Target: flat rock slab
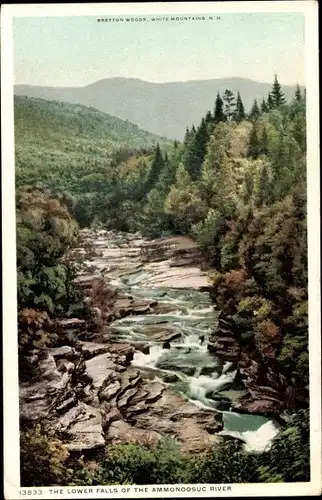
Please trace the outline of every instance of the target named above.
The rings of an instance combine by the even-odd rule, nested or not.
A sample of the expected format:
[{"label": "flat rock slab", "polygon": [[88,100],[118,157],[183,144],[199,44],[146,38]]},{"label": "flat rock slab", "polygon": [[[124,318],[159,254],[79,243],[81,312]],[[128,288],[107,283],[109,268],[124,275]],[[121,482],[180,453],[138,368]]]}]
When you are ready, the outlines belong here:
[{"label": "flat rock slab", "polygon": [[117,393],[121,390],[121,383],[117,380],[113,381],[110,382],[99,394],[99,399],[102,401],[108,401],[118,394]]},{"label": "flat rock slab", "polygon": [[69,436],[69,440],[66,444],[68,450],[72,451],[96,449],[105,445],[105,441],[103,433],[102,422],[102,418],[100,410],[87,405],[81,402],[76,407],[72,408],[60,418],[56,426],[58,430],[68,432]]},{"label": "flat rock slab", "polygon": [[200,409],[188,401],[182,396],[165,388],[161,397],[154,404],[149,405],[148,412],[135,414],[135,426],[144,429],[148,431],[153,430],[162,435],[170,435],[179,441],[182,452],[200,452],[209,449],[221,439],[215,434],[223,429],[222,414]]},{"label": "flat rock slab", "polygon": [[47,348],[47,353],[53,357],[58,359],[61,358],[71,355],[75,352],[74,351],[71,346],[61,346],[63,347],[51,348]]},{"label": "flat rock slab", "polygon": [[155,445],[161,440],[162,436],[156,431],[151,429],[147,430],[133,426],[123,420],[118,420],[111,423],[108,430],[106,437],[107,441],[112,444],[129,443],[134,443],[144,445]]},{"label": "flat rock slab", "polygon": [[127,343],[117,342],[113,343],[109,343],[109,351],[110,353],[121,357],[121,356],[125,356],[125,357],[128,362],[132,360],[135,351],[134,347]]},{"label": "flat rock slab", "polygon": [[85,325],[85,320],[84,320],[77,318],[72,318],[68,319],[60,320],[57,321],[57,325],[64,327],[77,327]]},{"label": "flat rock slab", "polygon": [[104,383],[115,371],[118,368],[109,354],[104,353],[94,357],[86,361],[86,374],[91,378],[93,387],[97,389],[101,388]]},{"label": "flat rock slab", "polygon": [[81,347],[81,351],[85,354],[83,355],[88,358],[101,354],[109,352],[109,346],[110,345],[106,344],[91,342],[82,342],[80,343]]},{"label": "flat rock slab", "polygon": [[162,248],[169,248],[167,247],[173,248],[177,250],[186,250],[194,248],[198,248],[198,244],[190,238],[185,236],[171,236],[169,237],[165,237],[156,239],[150,242],[146,242],[142,247],[147,249],[151,248],[152,249],[157,247]]},{"label": "flat rock slab", "polygon": [[47,417],[51,407],[51,402],[57,391],[66,387],[70,378],[69,373],[62,373],[58,371],[54,357],[48,354],[45,358],[41,360],[37,368],[38,374],[38,380],[27,384],[22,384],[20,387],[20,407],[21,415],[28,419],[33,420]]}]

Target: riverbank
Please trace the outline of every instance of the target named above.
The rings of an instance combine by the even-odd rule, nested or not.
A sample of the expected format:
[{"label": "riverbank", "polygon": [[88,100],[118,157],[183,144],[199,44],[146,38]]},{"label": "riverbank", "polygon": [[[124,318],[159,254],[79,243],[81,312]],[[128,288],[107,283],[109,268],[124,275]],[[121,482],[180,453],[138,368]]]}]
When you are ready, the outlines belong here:
[{"label": "riverbank", "polygon": [[27,420],[48,419],[70,452],[85,452],[101,448],[108,444],[128,442],[154,445],[168,435],[179,443],[183,452],[199,452],[211,449],[222,440],[221,434],[228,434],[246,441],[246,449],[264,450],[277,431],[276,425],[264,417],[253,415],[239,415],[232,411],[232,405],[243,393],[234,383],[236,371],[231,363],[223,363],[208,351],[208,342],[216,317],[209,296],[205,291],[208,285],[207,275],[195,264],[200,257],[198,247],[187,238],[175,238],[149,242],[135,235],[106,232],[93,233],[84,230],[82,245],[67,257],[82,264],[77,279],[83,290],[87,313],[85,318],[60,319],[49,327],[52,346],[30,352],[30,361],[37,373],[36,377],[21,386],[21,416]]}]

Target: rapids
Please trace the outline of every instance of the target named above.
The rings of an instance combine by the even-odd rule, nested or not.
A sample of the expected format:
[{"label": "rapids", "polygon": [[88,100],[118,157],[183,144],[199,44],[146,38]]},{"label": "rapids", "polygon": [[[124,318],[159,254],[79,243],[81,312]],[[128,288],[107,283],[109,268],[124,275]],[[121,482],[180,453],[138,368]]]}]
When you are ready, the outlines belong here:
[{"label": "rapids", "polygon": [[[138,234],[133,235],[103,231],[96,233],[91,243],[98,254],[83,264],[102,274],[109,283],[134,297],[157,300],[159,304],[166,306],[164,312],[128,316],[113,322],[111,326],[119,339],[129,342],[133,345],[146,345],[146,353],[136,350],[132,363],[144,376],[159,380],[181,393],[198,407],[223,412],[224,430],[219,434],[234,436],[244,441],[245,449],[249,451],[262,451],[269,448],[271,441],[278,432],[278,426],[271,420],[262,416],[231,412],[231,400],[240,394],[240,389],[234,387],[235,367],[230,363],[223,363],[207,350],[207,341],[216,320],[216,314],[207,292],[200,290],[200,283],[206,284],[204,274],[196,268],[170,266],[168,261],[147,264],[143,259],[141,250],[146,241]],[[179,337],[167,343],[153,340],[150,334],[158,329],[179,333]],[[186,277],[192,275],[191,288]],[[178,279],[180,273],[184,279]],[[160,287],[160,281],[166,285]]]}]

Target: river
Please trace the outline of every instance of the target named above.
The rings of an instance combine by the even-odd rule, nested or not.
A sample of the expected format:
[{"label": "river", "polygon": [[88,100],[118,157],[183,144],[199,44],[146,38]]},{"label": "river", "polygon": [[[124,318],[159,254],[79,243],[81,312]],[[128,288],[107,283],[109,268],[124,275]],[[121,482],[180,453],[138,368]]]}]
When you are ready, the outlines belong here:
[{"label": "river", "polygon": [[[168,259],[155,262],[147,262],[142,257],[142,250],[147,242],[139,234],[133,235],[108,231],[100,231],[94,234],[86,231],[84,234],[94,251],[92,257],[83,263],[86,268],[101,274],[112,285],[133,297],[156,300],[161,306],[161,312],[128,316],[114,321],[111,326],[119,339],[138,346],[132,363],[145,377],[159,380],[182,394],[195,405],[223,413],[224,429],[221,434],[234,436],[243,440],[247,451],[263,451],[269,447],[272,439],[278,432],[278,425],[270,419],[260,415],[242,414],[231,411],[231,401],[240,395],[241,389],[234,385],[236,370],[232,363],[223,363],[207,350],[208,337],[215,325],[216,314],[208,293],[202,290],[207,283],[207,276],[197,267],[175,267]],[[171,333],[170,342],[161,342],[150,337],[158,331]]]}]

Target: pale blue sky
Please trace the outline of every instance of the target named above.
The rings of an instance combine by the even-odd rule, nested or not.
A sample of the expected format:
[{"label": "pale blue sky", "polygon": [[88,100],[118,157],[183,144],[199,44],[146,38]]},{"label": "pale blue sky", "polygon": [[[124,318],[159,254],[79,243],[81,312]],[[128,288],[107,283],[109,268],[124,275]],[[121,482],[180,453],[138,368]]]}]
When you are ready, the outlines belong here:
[{"label": "pale blue sky", "polygon": [[[82,86],[101,79],[120,76],[137,78],[153,82],[193,80],[219,78],[236,76],[271,83],[276,72],[280,82],[284,84],[304,83],[304,16],[300,14],[255,13],[251,14],[218,14],[222,20],[188,21],[151,21],[152,16],[145,16],[147,22],[97,22],[97,16],[76,17],[27,17],[15,18],[13,23],[15,66],[15,83],[57,86]],[[187,15],[179,14],[181,18]]]}]

